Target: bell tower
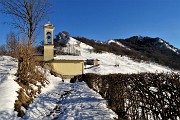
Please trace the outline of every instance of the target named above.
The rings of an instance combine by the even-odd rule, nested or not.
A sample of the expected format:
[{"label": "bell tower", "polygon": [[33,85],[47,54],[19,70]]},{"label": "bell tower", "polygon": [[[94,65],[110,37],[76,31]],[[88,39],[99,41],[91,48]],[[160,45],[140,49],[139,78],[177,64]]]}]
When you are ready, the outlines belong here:
[{"label": "bell tower", "polygon": [[54,46],[53,37],[54,27],[50,22],[49,20],[48,23],[44,25],[44,61],[52,60],[54,57]]}]

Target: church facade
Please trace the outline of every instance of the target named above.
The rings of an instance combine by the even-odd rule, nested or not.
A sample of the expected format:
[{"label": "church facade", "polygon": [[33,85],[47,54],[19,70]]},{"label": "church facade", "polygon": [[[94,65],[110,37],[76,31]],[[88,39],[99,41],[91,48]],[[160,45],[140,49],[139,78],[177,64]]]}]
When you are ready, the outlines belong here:
[{"label": "church facade", "polygon": [[55,56],[54,53],[54,46],[53,39],[54,29],[55,29],[53,25],[49,22],[48,23],[44,25],[44,49],[43,60],[45,63],[44,67],[50,70],[50,71],[58,76],[62,77],[63,79],[66,78],[70,78],[77,75],[82,75],[84,71],[84,61],[82,57],[80,56],[62,55]]}]

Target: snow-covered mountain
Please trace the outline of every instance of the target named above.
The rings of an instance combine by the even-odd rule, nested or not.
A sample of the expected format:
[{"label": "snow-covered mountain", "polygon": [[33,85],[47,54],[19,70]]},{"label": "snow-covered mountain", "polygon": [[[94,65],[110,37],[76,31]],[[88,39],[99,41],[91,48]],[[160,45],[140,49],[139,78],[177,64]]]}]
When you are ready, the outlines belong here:
[{"label": "snow-covered mountain", "polygon": [[[91,52],[95,49],[91,46],[90,46],[71,37],[68,43],[74,45],[76,49],[80,51],[83,58],[86,59],[98,59],[100,64],[99,66],[88,69],[85,69],[85,73],[94,73],[101,74],[120,73],[132,73],[149,72],[169,72],[173,71],[169,68],[165,66],[159,65],[155,63],[151,62],[137,62],[128,57],[129,56],[116,55],[112,53],[106,52],[99,53]],[[121,45],[123,44],[118,44],[128,49],[129,49],[128,47]],[[114,42],[112,40],[108,42]],[[116,66],[117,65],[119,66]]]},{"label": "snow-covered mountain", "polygon": [[180,70],[180,50],[174,47],[165,41],[159,38],[154,38],[138,36],[135,36],[130,38],[124,39],[113,39],[106,42],[99,42],[87,39],[88,38],[79,37],[75,37],[75,39],[91,46],[94,48],[94,51],[99,52],[105,51],[111,53],[115,53],[113,54],[124,56],[128,56],[128,57],[138,61],[146,61],[155,63],[159,64],[163,66],[166,66],[173,69]]},{"label": "snow-covered mountain", "polygon": [[162,65],[167,66],[174,69],[180,70],[180,50],[171,45],[167,42],[164,40],[160,38],[143,37],[141,36],[136,36],[123,40],[116,40],[119,42],[124,45],[129,47],[130,48],[134,51],[140,52],[138,53],[143,56],[144,56],[146,60],[153,61],[157,63]]}]

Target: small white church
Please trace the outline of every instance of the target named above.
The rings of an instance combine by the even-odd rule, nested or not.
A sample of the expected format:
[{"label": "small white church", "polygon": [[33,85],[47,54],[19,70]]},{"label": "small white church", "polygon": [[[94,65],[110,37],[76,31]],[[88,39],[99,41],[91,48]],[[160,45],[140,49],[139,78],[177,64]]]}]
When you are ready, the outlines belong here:
[{"label": "small white church", "polygon": [[72,78],[74,76],[78,75],[82,75],[84,71],[84,61],[82,57],[81,56],[65,55],[59,55],[55,56],[54,53],[54,44],[53,40],[54,32],[55,27],[49,21],[48,23],[44,25],[44,53],[42,57],[41,55],[41,59],[44,63],[44,67],[50,70],[50,71],[58,76],[62,77],[63,79],[68,78]]}]

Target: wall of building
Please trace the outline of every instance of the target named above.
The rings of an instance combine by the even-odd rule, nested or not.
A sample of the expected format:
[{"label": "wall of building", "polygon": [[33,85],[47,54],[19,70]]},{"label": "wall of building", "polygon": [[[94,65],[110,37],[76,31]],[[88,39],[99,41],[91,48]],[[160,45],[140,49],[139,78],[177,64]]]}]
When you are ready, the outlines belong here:
[{"label": "wall of building", "polygon": [[62,76],[72,76],[70,77],[77,75],[82,75],[84,71],[83,72],[84,68],[84,64],[83,60],[52,60],[54,61],[50,61],[52,62],[47,64],[51,70],[52,71]]},{"label": "wall of building", "polygon": [[52,60],[54,57],[54,45],[44,45],[44,61]]}]

